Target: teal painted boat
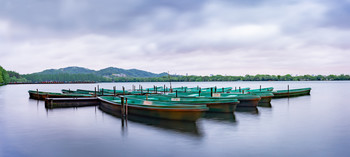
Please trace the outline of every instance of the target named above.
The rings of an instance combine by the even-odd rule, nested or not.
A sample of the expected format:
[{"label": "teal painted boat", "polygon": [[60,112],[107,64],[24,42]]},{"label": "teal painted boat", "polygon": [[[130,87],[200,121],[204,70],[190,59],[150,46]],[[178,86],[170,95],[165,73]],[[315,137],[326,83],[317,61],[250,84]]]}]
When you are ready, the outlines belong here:
[{"label": "teal painted boat", "polygon": [[310,95],[311,88],[302,88],[298,89],[294,89],[286,90],[281,90],[273,91],[272,93],[274,94],[274,98],[292,97],[306,95]]},{"label": "teal painted boat", "polygon": [[182,98],[177,97],[173,97],[161,95],[128,95],[124,97],[130,98],[156,101],[172,103],[181,104],[201,105],[205,105],[209,108],[208,112],[233,112],[239,102],[237,99],[222,99],[224,100],[216,99],[212,99],[203,97],[197,98],[182,97]]},{"label": "teal painted boat", "polygon": [[44,100],[47,98],[70,98],[87,97],[91,97],[94,95],[86,94],[82,94],[66,93],[68,94],[62,93],[46,92],[41,91],[29,90],[28,92],[31,99]]},{"label": "teal painted boat", "polygon": [[259,104],[264,103],[271,103],[271,100],[274,96],[275,95],[271,92],[253,92],[249,94],[256,95],[257,95],[261,97],[261,101],[260,99]]},{"label": "teal painted boat", "polygon": [[126,90],[122,91],[124,90],[120,90],[106,89],[102,88],[101,90],[100,88],[100,92],[112,94],[112,96],[115,92],[116,95],[122,95],[131,94],[131,92]]},{"label": "teal painted boat", "polygon": [[98,96],[113,96],[113,94],[100,91],[96,91],[96,92],[94,91],[81,89],[77,89],[76,91],[68,89],[69,90],[65,89],[60,90],[63,92],[61,93],[68,94],[85,94],[94,95],[96,94]]},{"label": "teal painted boat", "polygon": [[107,108],[104,108],[100,106],[99,109],[106,113],[121,119],[122,128],[123,128],[128,125],[126,124],[131,121],[140,124],[145,125],[148,127],[152,126],[153,127],[163,129],[170,131],[174,131],[178,133],[188,134],[192,136],[202,136],[203,133],[202,133],[200,129],[198,129],[197,123],[194,121],[184,121],[172,120],[156,118],[149,117],[136,115],[129,115],[128,114],[127,119],[123,119],[123,118],[121,114],[122,113],[116,112]]},{"label": "teal painted boat", "polygon": [[238,107],[256,107],[261,98],[261,97],[257,95],[247,94],[239,94],[221,93],[168,93],[167,95],[171,96],[180,97],[192,97],[197,98],[204,97],[212,99],[217,99],[221,100],[228,99],[238,99],[239,103],[240,102],[237,106]]},{"label": "teal painted boat", "polygon": [[261,88],[257,89],[253,89],[247,90],[245,91],[249,93],[254,92],[260,92],[273,91],[274,88],[272,87],[266,87],[268,88],[263,88],[259,89]]},{"label": "teal painted boat", "polygon": [[[203,113],[209,109],[204,105],[194,105],[178,104],[155,101],[136,99],[127,98],[124,102],[126,102],[127,106],[126,112],[131,115],[137,115],[151,117],[156,118],[173,120],[190,121],[195,121],[202,116]],[[120,113],[122,112],[122,99],[119,97],[115,97],[101,96],[103,97],[98,97],[101,102],[99,106],[103,108],[113,112]]]},{"label": "teal painted boat", "polygon": [[263,91],[254,91],[256,90],[248,92],[245,94],[257,95],[261,97],[261,101],[260,99],[259,103],[270,103],[272,98],[274,97],[274,94],[270,91],[265,91],[267,90]]},{"label": "teal painted boat", "polygon": [[232,87],[224,87],[220,88],[214,87],[210,87],[206,88],[202,88],[201,91],[202,92],[213,92],[217,93],[228,92],[232,90]]}]

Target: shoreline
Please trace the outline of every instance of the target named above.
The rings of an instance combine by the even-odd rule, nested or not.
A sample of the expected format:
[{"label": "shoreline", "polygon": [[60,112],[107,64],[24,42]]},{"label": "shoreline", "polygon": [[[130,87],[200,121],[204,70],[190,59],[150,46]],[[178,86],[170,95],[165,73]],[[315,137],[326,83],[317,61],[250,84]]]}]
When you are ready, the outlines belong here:
[{"label": "shoreline", "polygon": [[[28,83],[19,83],[13,82],[6,84],[2,84],[3,85],[13,85],[30,84],[88,84],[105,83],[120,83],[137,82],[167,82],[165,81],[124,81],[116,82],[110,81],[112,82],[46,82]],[[337,82],[350,81],[350,80],[314,80],[292,81],[244,81],[240,80],[238,81],[171,81],[174,82]],[[1,84],[0,85],[1,87]]]}]

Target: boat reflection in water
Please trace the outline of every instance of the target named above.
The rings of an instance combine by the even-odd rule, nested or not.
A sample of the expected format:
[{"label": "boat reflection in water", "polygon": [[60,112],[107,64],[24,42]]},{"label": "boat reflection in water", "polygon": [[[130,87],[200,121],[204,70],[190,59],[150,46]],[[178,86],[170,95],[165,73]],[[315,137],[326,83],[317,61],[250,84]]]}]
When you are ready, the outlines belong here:
[{"label": "boat reflection in water", "polygon": [[217,121],[222,122],[227,122],[234,123],[236,122],[236,118],[234,113],[227,113],[219,112],[221,113],[217,112],[206,112],[204,116],[203,117],[203,118]]},{"label": "boat reflection in water", "polygon": [[122,131],[128,130],[127,129],[127,123],[131,121],[143,124],[150,126],[173,131],[186,134],[189,135],[199,137],[203,136],[203,135],[199,130],[197,126],[196,122],[186,121],[169,120],[165,119],[161,119],[143,116],[133,115],[127,115],[127,117],[121,117],[121,113],[110,110],[101,106],[100,105],[99,109],[106,113],[111,115],[115,117],[121,118],[122,122]]},{"label": "boat reflection in water", "polygon": [[259,102],[258,107],[271,108],[272,108],[272,107],[271,103],[260,103]]},{"label": "boat reflection in water", "polygon": [[259,111],[257,107],[237,107],[235,111],[235,112],[242,113],[247,113],[257,115],[259,114]]}]

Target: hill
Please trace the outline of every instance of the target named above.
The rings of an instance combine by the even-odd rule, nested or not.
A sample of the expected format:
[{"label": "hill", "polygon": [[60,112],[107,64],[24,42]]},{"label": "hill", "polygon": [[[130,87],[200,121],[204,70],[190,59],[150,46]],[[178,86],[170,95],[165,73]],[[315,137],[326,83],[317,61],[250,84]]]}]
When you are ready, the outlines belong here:
[{"label": "hill", "polygon": [[135,81],[142,79],[143,80],[149,78],[156,78],[164,76],[167,76],[167,73],[158,74],[145,71],[136,69],[123,69],[114,67],[110,67],[103,69],[97,71],[81,67],[72,66],[74,67],[69,67],[57,69],[51,69],[45,70],[41,72],[23,75],[22,76],[29,82],[48,82],[52,81],[67,82],[99,82],[122,81],[126,81],[131,79],[135,79]]},{"label": "hill", "polygon": [[145,71],[136,69],[128,69],[130,70],[113,67],[110,67],[103,69],[97,71],[81,67],[77,67],[76,66],[72,67],[69,67],[57,69],[50,69],[42,71],[43,72],[33,73],[34,74],[46,75],[65,74],[89,74],[106,77],[108,78],[121,77],[157,77],[166,76],[167,74],[168,73],[164,73],[158,74]]}]

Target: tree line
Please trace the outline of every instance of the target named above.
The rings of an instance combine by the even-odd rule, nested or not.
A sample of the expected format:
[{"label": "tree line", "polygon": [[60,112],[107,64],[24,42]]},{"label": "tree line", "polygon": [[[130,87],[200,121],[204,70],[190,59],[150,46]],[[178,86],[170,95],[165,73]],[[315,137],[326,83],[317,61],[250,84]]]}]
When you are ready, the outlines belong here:
[{"label": "tree line", "polygon": [[0,66],[0,86],[6,84],[10,82],[10,78],[8,73],[4,68]]},{"label": "tree line", "polygon": [[166,82],[170,81],[175,82],[196,82],[217,81],[324,81],[345,80],[350,80],[350,76],[348,75],[340,74],[342,75],[330,75],[326,76],[322,75],[311,75],[293,76],[289,74],[285,75],[263,75],[260,74],[256,75],[234,76],[213,75],[213,76],[174,76],[169,77],[165,76],[161,77],[143,78],[134,78],[124,77],[114,78],[110,81],[121,82]]},{"label": "tree line", "polygon": [[285,75],[262,75],[260,74],[256,75],[234,76],[212,75],[214,76],[195,76],[193,75],[189,76],[173,75],[175,76],[149,77],[106,77],[90,74],[69,74],[63,73],[65,74],[57,74],[53,75],[47,74],[32,74],[22,75],[25,81],[34,83],[37,82],[54,81],[65,82],[69,81],[76,82],[80,81],[101,82],[170,82],[168,81],[177,82],[195,82],[218,81],[322,81],[345,80],[350,80],[350,76],[342,74],[340,75],[326,75],[328,76],[320,75],[309,75],[293,76],[289,74]]},{"label": "tree line", "polygon": [[93,74],[70,74],[66,73],[54,74],[40,74],[36,73],[32,74],[26,74],[22,75],[16,72],[12,71],[7,71],[0,66],[0,86],[9,83],[29,83],[52,82],[170,82],[196,82],[219,81],[322,81],[345,80],[350,80],[350,76],[342,74],[340,75],[307,75],[293,76],[289,74],[285,75],[266,75],[260,74],[256,75],[234,76],[213,75],[211,76],[201,76],[189,75],[191,76],[174,75],[158,77],[119,77],[101,76]]}]

